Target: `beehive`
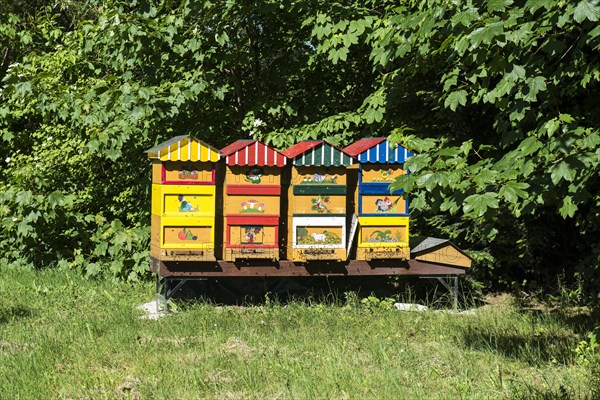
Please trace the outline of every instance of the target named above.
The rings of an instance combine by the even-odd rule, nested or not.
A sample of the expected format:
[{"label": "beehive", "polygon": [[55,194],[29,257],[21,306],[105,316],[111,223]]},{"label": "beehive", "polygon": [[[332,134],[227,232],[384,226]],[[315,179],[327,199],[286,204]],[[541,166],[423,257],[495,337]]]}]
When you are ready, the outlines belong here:
[{"label": "beehive", "polygon": [[410,259],[409,236],[408,200],[401,190],[390,193],[389,186],[399,175],[407,173],[403,166],[404,162],[413,154],[403,147],[399,146],[391,147],[389,142],[384,138],[368,138],[360,140],[345,148],[345,152],[357,158],[359,167],[358,182],[358,188],[355,198],[357,206],[358,224],[357,237],[358,235],[356,260],[389,259]]},{"label": "beehive", "polygon": [[190,135],[182,135],[162,143],[147,151],[149,157],[152,161],[152,209],[151,232],[151,256],[162,261],[215,261],[215,223],[216,197],[215,164],[221,157],[217,149]]},{"label": "beehive", "polygon": [[353,163],[352,157],[327,142],[321,140],[300,142],[283,152],[292,162],[291,180],[288,199],[288,239],[290,243],[287,254],[289,260],[301,262],[313,260],[331,260],[342,261],[346,260],[347,215],[347,183],[346,167]]},{"label": "beehive", "polygon": [[284,155],[260,142],[252,140],[239,140],[220,150],[225,159],[224,204],[224,238],[225,242],[223,258],[228,261],[235,261],[240,258],[249,259],[264,259],[279,260],[280,226],[281,218],[280,213],[281,182],[282,168],[287,164],[287,159]]}]

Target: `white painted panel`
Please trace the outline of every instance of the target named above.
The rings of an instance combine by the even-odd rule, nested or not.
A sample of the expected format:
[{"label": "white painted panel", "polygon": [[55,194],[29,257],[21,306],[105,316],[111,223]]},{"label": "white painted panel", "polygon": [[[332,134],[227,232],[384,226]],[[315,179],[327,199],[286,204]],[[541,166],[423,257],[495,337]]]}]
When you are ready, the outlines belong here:
[{"label": "white painted panel", "polygon": [[[333,249],[345,249],[346,239],[346,217],[293,217],[293,243],[292,241],[293,248],[300,249],[322,248]],[[342,236],[340,244],[305,245],[297,245],[297,226],[333,226],[342,228]]]}]

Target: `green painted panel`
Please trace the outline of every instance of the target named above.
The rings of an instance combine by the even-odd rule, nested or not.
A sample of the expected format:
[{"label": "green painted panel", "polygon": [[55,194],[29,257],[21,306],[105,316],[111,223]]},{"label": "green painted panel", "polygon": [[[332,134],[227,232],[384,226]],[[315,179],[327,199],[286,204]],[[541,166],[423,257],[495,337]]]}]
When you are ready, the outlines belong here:
[{"label": "green painted panel", "polygon": [[347,187],[344,185],[294,185],[293,190],[293,195],[317,195],[321,194],[338,195],[345,195],[347,192]]}]

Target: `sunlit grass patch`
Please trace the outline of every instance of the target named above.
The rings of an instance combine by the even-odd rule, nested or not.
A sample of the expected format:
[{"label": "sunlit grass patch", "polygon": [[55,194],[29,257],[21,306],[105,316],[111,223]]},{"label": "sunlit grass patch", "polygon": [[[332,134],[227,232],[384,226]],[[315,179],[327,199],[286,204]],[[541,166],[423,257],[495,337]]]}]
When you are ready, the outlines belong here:
[{"label": "sunlit grass patch", "polygon": [[36,272],[3,267],[0,290],[0,398],[184,398],[252,398],[259,399],[350,398],[497,398],[528,397],[551,398],[565,394],[577,398],[593,397],[590,368],[579,363],[574,350],[583,335],[558,314],[524,312],[510,304],[483,307],[474,315],[460,315],[448,312],[400,312],[382,302],[363,302],[351,295],[329,301],[295,300],[284,303],[269,301],[266,305],[218,306],[205,301],[178,303],[178,312],[156,320],[141,319],[141,312],[135,307],[153,298],[153,284],[132,285],[85,279],[73,272],[52,270]]}]

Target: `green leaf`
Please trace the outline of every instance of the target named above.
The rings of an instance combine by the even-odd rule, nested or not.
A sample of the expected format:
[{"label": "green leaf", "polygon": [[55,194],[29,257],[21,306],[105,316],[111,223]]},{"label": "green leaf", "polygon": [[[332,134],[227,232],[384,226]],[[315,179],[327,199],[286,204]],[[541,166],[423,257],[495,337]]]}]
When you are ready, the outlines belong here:
[{"label": "green leaf", "polygon": [[384,109],[380,107],[376,107],[378,108],[367,108],[363,116],[368,124],[371,124],[375,122],[381,122],[383,119],[384,113]]},{"label": "green leaf", "polygon": [[560,213],[562,217],[566,219],[568,217],[573,217],[578,208],[572,201],[573,200],[571,196],[566,196],[563,200],[563,204],[559,210]]},{"label": "green leaf", "polygon": [[509,203],[513,204],[517,204],[520,198],[527,198],[528,194],[525,189],[529,188],[529,184],[520,182],[512,181],[507,181],[501,188],[499,192],[499,196],[505,199]]},{"label": "green leaf", "polygon": [[31,93],[32,88],[31,84],[28,82],[20,82],[15,85],[15,90],[17,94],[21,97],[25,97],[30,91]]},{"label": "green leaf", "polygon": [[541,8],[545,8],[546,10],[550,10],[555,2],[555,0],[528,0],[525,5],[525,8],[528,9],[531,14],[532,14],[537,10]]},{"label": "green leaf", "polygon": [[215,34],[215,39],[220,46],[222,46],[230,40],[228,34],[225,32],[220,33],[222,34]]},{"label": "green leaf", "polygon": [[527,82],[529,89],[528,93],[524,96],[524,100],[529,102],[533,102],[537,101],[537,96],[539,92],[546,91],[547,87],[546,85],[545,78],[541,76],[536,76],[536,77],[528,79]]},{"label": "green leaf", "polygon": [[498,21],[486,25],[475,30],[468,35],[470,39],[472,48],[476,48],[478,46],[482,43],[486,44],[490,44],[497,36],[501,35],[504,31],[504,24],[502,21]]},{"label": "green leaf", "polygon": [[109,243],[106,241],[100,241],[102,242],[98,243],[94,249],[93,253],[98,256],[102,256],[106,255]]},{"label": "green leaf", "polygon": [[556,131],[557,131],[560,126],[560,122],[555,118],[548,121],[544,124],[544,128],[548,137],[552,137]]},{"label": "green leaf", "polygon": [[432,191],[436,186],[444,186],[445,180],[445,174],[439,173],[432,173],[434,174],[429,174],[427,175],[428,177],[424,185],[425,187],[428,191]]},{"label": "green leaf", "polygon": [[33,198],[32,192],[28,191],[21,191],[19,192],[18,192],[15,198],[15,202],[20,206],[28,205],[32,202]]},{"label": "green leaf", "polygon": [[576,22],[581,23],[586,19],[590,21],[598,21],[600,18],[600,7],[598,7],[597,2],[592,2],[588,0],[581,0],[575,9],[573,17]]},{"label": "green leaf", "polygon": [[535,152],[542,147],[542,143],[535,137],[534,136],[530,136],[521,142],[518,148],[521,152],[522,155],[525,156],[529,155]]},{"label": "green leaf", "polygon": [[483,168],[474,178],[473,180],[479,187],[483,189],[489,185],[490,184],[494,183],[496,178],[498,174],[497,172],[491,169],[487,168]]},{"label": "green leaf", "polygon": [[460,91],[453,92],[447,97],[444,103],[444,105],[447,109],[449,107],[452,111],[456,111],[457,108],[459,104],[463,106],[465,106],[467,101],[467,92],[464,90],[458,90]]},{"label": "green leaf", "polygon": [[571,168],[567,162],[561,161],[553,166],[551,169],[551,178],[552,182],[556,185],[558,183],[563,179],[570,182],[575,178],[576,173],[575,169]]},{"label": "green leaf", "polygon": [[510,5],[513,4],[513,0],[488,0],[487,2],[487,6],[488,12],[497,11],[504,11],[505,8]]},{"label": "green leaf", "polygon": [[561,121],[568,124],[575,122],[575,119],[569,114],[560,113],[559,116],[560,121]]},{"label": "green leaf", "polygon": [[479,217],[484,215],[488,208],[498,208],[499,205],[498,194],[494,192],[490,192],[483,194],[476,194],[468,196],[464,201],[463,210],[466,214],[472,213]]},{"label": "green leaf", "polygon": [[59,191],[54,191],[48,195],[47,200],[48,205],[53,209],[57,207],[59,207],[63,206],[65,197],[64,194]]},{"label": "green leaf", "polygon": [[515,64],[511,73],[510,72],[511,79],[513,82],[515,81],[524,79],[526,75],[526,70],[522,66],[518,65]]},{"label": "green leaf", "polygon": [[22,237],[33,237],[37,236],[34,233],[34,228],[30,225],[24,221],[21,221],[17,226],[17,234]]}]

